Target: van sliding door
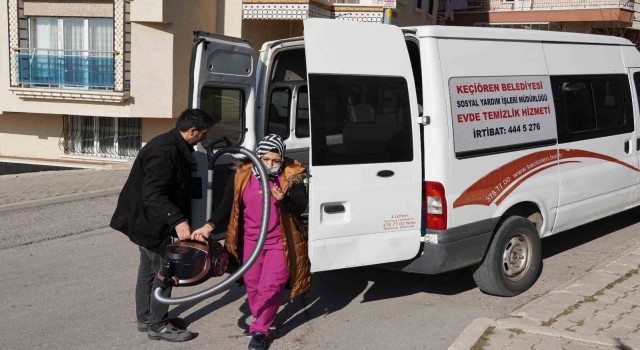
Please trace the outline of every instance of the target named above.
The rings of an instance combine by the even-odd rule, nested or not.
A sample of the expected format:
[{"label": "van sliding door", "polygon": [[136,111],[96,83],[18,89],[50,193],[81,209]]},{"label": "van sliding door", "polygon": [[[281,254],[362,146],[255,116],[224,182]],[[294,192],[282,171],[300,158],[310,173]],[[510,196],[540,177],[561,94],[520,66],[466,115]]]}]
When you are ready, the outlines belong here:
[{"label": "van sliding door", "polygon": [[408,260],[418,255],[421,223],[421,156],[418,111],[413,73],[403,34],[399,28],[389,25],[314,19],[304,21],[304,31],[309,93],[309,116],[311,125],[309,231],[309,246],[312,271],[319,271]]}]

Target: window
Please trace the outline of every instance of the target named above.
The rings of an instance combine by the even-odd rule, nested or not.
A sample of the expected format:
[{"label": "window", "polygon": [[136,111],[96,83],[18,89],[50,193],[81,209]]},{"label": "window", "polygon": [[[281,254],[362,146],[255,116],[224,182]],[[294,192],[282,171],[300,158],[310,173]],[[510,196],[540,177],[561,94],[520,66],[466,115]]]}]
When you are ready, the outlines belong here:
[{"label": "window", "polygon": [[358,76],[339,76],[314,74],[309,76],[312,139],[312,159],[314,165],[362,164],[388,162],[404,162],[413,160],[411,123],[407,81],[400,77]]},{"label": "window", "polygon": [[416,0],[415,3],[415,8],[419,10],[422,10],[423,6],[422,4],[422,0]]},{"label": "window", "polygon": [[296,115],[295,130],[295,134],[297,138],[305,138],[309,137],[309,110],[308,91],[307,86],[301,86],[298,90],[297,100]]},{"label": "window", "polygon": [[118,118],[83,116],[71,116],[64,116],[64,137],[65,153],[69,154],[82,155],[105,157],[135,157],[140,149],[141,145],[141,119],[137,118]]},{"label": "window", "polygon": [[18,60],[19,72],[19,81],[24,84],[62,88],[114,89],[113,28],[113,18],[76,18],[28,17],[29,48],[19,48]]},{"label": "window", "polygon": [[626,75],[604,75],[602,76],[576,76],[552,77],[552,81],[555,105],[558,118],[558,129],[560,142],[568,142],[633,132],[633,123],[631,105],[630,89]]},{"label": "window", "polygon": [[272,90],[267,114],[267,127],[266,134],[276,134],[282,137],[282,139],[287,139],[289,136],[289,115],[291,99],[291,90],[287,87],[277,87]]},{"label": "window", "polygon": [[207,146],[214,142],[218,143],[222,141],[222,137],[227,137],[233,144],[238,144],[242,141],[244,133],[244,126],[245,96],[244,91],[239,89],[204,86],[201,91],[200,102],[200,108],[212,115],[221,117],[220,122],[215,124],[211,127],[206,139],[202,141],[203,145]]}]

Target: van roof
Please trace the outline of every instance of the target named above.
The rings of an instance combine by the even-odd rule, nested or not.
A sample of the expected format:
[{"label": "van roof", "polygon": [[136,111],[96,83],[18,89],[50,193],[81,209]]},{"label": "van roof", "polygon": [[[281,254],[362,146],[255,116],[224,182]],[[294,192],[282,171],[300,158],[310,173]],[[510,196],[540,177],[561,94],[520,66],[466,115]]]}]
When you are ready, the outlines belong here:
[{"label": "van roof", "polygon": [[600,35],[549,31],[518,29],[479,27],[447,26],[419,26],[417,27],[407,27],[401,28],[412,32],[415,31],[418,37],[429,37],[442,38],[492,40],[526,41],[545,42],[558,42],[599,44],[633,46],[629,40],[619,37]]}]

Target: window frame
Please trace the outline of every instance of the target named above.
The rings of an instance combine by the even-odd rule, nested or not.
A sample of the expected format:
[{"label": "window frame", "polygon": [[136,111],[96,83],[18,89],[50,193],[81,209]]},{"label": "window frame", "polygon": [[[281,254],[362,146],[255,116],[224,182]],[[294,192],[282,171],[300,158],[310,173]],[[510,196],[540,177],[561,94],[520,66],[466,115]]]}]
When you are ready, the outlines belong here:
[{"label": "window frame", "polygon": [[[558,141],[559,144],[566,143],[630,133],[634,132],[634,119],[630,85],[628,75],[624,74],[601,74],[597,75],[558,75],[550,76],[553,97],[556,114]],[[562,83],[569,82],[588,82],[591,90],[591,85],[592,81],[619,81],[622,92],[623,111],[625,118],[625,124],[613,127],[574,132],[569,131],[567,124],[567,120],[564,97],[562,91]],[[594,116],[597,121],[597,113],[595,104],[593,104]],[[591,96],[592,103],[595,103],[593,97],[593,92]]]},{"label": "window frame", "polygon": [[271,134],[276,133],[269,130],[270,123],[271,117],[270,108],[272,101],[273,97],[273,93],[277,90],[288,90],[287,108],[286,135],[279,135],[283,140],[287,140],[291,137],[292,109],[291,110],[294,88],[288,84],[277,84],[269,89],[268,102],[267,104],[268,108],[265,108],[265,124],[264,128],[265,134]]},{"label": "window frame", "polygon": [[[310,113],[311,149],[310,160],[314,166],[334,166],[391,163],[405,163],[412,162],[417,154],[413,148],[413,132],[414,124],[411,115],[411,101],[408,81],[402,76],[395,76],[340,74],[309,74],[309,107]],[[376,94],[388,92],[372,90],[371,79],[378,79],[387,84],[379,83],[378,86],[384,86],[391,89],[397,89],[402,95],[397,102],[403,105],[398,105],[404,113],[399,118],[395,119],[395,124],[399,126],[397,132],[387,139],[384,148],[390,145],[391,139],[399,137],[405,143],[391,144],[397,150],[380,153],[367,153],[351,152],[341,153],[330,151],[336,145],[349,149],[344,140],[346,126],[351,125],[364,128],[371,126],[377,127],[384,126],[380,119],[378,104],[374,109],[375,117],[373,122],[346,120],[339,134],[324,132],[328,126],[336,126],[326,122],[325,118],[314,116],[314,113],[324,112],[326,98],[318,101],[317,96],[326,96],[327,86],[343,86],[342,91],[347,90],[360,94],[352,103],[343,104],[346,109],[345,116],[350,117],[353,112],[349,108],[358,104],[367,104],[367,95],[372,91],[376,91]],[[331,136],[338,136],[340,143],[327,143]],[[361,148],[367,143],[359,142],[354,144]],[[366,81],[356,82],[347,80],[356,78]],[[392,159],[383,159],[386,152]],[[351,101],[351,96],[346,96],[346,100]],[[358,135],[368,134],[365,130]],[[322,121],[326,123],[320,125],[316,125]],[[323,91],[322,93],[312,91]],[[336,125],[341,124],[334,121]],[[389,83],[394,80],[394,84]]]},{"label": "window frame", "polygon": [[[84,156],[107,158],[135,158],[142,146],[142,118],[136,118],[100,117],[96,116],[76,115],[64,115],[63,122],[64,152],[69,155]],[[138,132],[138,136],[139,144],[124,151],[121,146],[120,124],[120,120],[139,121]],[[113,122],[113,135],[105,135],[101,134],[101,121],[107,119]],[[113,152],[104,151],[107,146],[100,143],[105,139],[112,139],[113,141]],[[90,141],[91,146],[82,144],[86,141]],[[85,132],[90,134],[90,137],[84,137]]]},{"label": "window frame", "polygon": [[[240,98],[241,105],[239,106],[240,118],[240,124],[238,130],[239,137],[236,143],[233,139],[230,139],[234,145],[239,145],[243,143],[247,132],[246,123],[246,117],[247,95],[244,87],[238,86],[225,86],[209,84],[205,84],[200,88],[199,95],[199,108],[202,109],[208,113],[213,115],[215,111],[211,111],[204,107],[202,102],[205,89],[215,89],[239,91],[241,95]],[[214,140],[215,131],[211,131],[221,124],[223,119],[221,114],[221,120],[219,123],[215,124],[210,127],[210,132],[204,140],[202,140],[202,145],[208,146],[211,141],[216,141],[219,135],[218,134]],[[228,137],[226,134],[221,136]]]}]

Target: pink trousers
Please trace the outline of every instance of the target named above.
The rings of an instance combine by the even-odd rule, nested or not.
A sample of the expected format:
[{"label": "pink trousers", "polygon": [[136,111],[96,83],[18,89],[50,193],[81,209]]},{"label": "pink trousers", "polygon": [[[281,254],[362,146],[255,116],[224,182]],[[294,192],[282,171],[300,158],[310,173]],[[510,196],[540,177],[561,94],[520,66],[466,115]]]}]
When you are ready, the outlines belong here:
[{"label": "pink trousers", "polygon": [[[248,298],[248,304],[254,319],[253,323],[250,325],[249,332],[254,332],[258,331],[268,335],[269,331],[269,327],[273,324],[282,299],[283,289],[289,278],[288,270],[284,256],[282,245],[278,245],[277,249],[265,246],[255,263],[247,272],[244,276]],[[255,246],[255,242],[244,240],[243,261],[247,261]]]}]

